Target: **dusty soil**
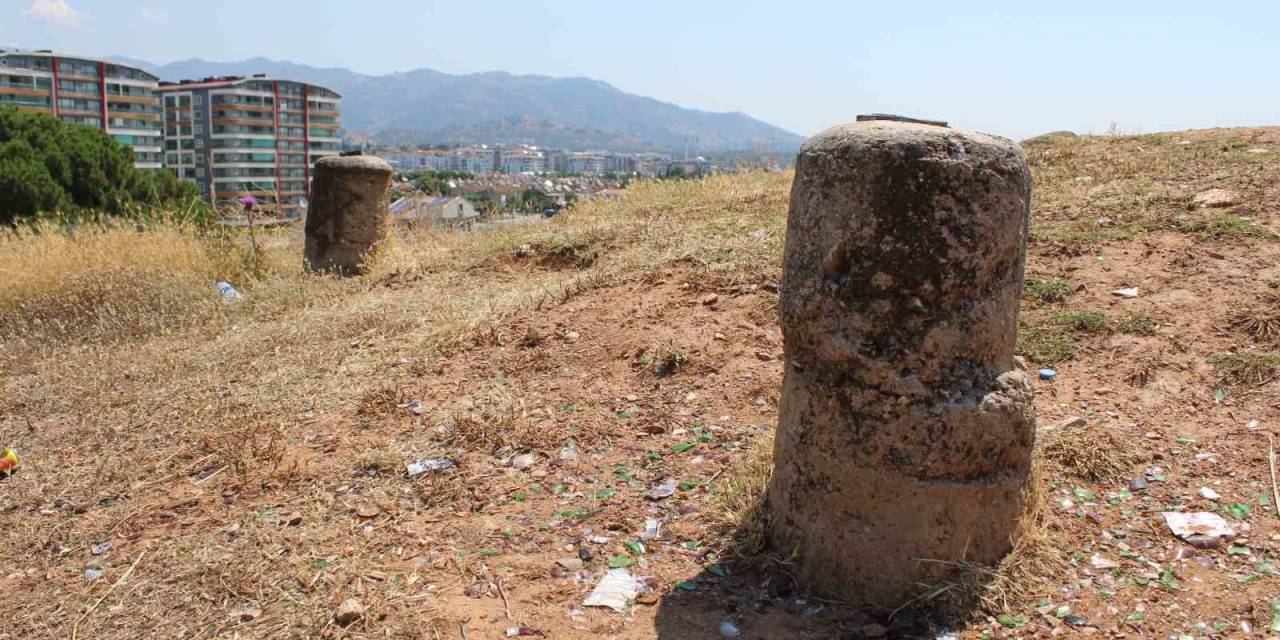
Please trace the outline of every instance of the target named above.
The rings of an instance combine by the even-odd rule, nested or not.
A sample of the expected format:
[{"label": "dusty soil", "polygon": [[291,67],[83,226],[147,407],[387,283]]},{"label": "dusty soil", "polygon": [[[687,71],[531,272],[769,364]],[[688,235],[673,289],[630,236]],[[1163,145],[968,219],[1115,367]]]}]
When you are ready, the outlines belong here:
[{"label": "dusty soil", "polygon": [[[29,459],[60,453],[38,471],[101,475],[109,489],[92,495],[53,495],[35,489],[36,474],[21,472],[1,484],[5,528],[25,534],[5,542],[12,563],[0,578],[0,637],[504,638],[515,632],[553,638],[716,638],[728,622],[748,638],[842,638],[946,635],[942,622],[922,617],[930,597],[892,616],[805,599],[779,564],[764,570],[731,559],[716,489],[756,441],[767,440],[776,417],[783,348],[775,319],[776,273],[744,282],[711,276],[689,261],[671,260],[643,275],[570,295],[563,302],[477,331],[460,349],[396,351],[381,345],[378,383],[335,411],[295,410],[291,417],[229,432],[242,463],[214,441],[173,474],[114,486],[92,451],[69,453],[66,441],[79,427],[75,413],[46,411],[36,402],[14,406],[4,425]],[[1028,293],[1023,312],[1024,355],[1033,368],[1053,367],[1057,377],[1035,382],[1040,427],[1081,416],[1086,450],[1106,432],[1132,453],[1119,472],[1097,479],[1072,476],[1059,458],[1038,457],[1047,508],[1042,532],[1067,570],[1035,577],[997,610],[973,614],[971,624],[949,627],[961,637],[1266,637],[1280,599],[1280,527],[1268,465],[1270,441],[1280,427],[1275,337],[1247,320],[1280,317],[1280,136],[1274,128],[1040,142],[1030,151],[1038,182],[1028,276],[1058,285],[1053,294]],[[1179,510],[1219,512],[1239,533],[1232,541],[1202,549],[1173,537],[1160,513]],[[625,614],[581,604],[612,562],[644,577],[646,591]],[[515,256],[473,267],[468,278],[511,278],[527,272],[585,268],[580,260],[538,262]],[[1192,197],[1211,187],[1237,191],[1237,204],[1196,209]],[[427,457],[455,460],[457,467],[408,478],[404,464]],[[112,445],[144,456],[147,439],[118,427]],[[349,597],[363,604],[362,617],[343,627],[333,615]],[[103,379],[102,403],[130,403]],[[643,539],[647,518],[662,522],[656,539]],[[311,376],[333,376],[344,364],[313,367]],[[669,480],[677,486],[668,498],[648,495]],[[1111,293],[1137,286],[1136,299]]]}]

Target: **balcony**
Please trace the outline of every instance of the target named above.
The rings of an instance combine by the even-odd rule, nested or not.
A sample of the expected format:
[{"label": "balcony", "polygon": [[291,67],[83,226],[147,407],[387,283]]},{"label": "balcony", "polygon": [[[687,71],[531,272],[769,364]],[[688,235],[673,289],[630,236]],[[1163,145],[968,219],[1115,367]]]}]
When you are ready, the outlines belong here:
[{"label": "balcony", "polygon": [[270,104],[261,104],[243,103],[216,101],[211,103],[211,108],[215,110],[220,109],[228,109],[248,111],[268,112],[272,114],[275,110],[274,106]]},{"label": "balcony", "polygon": [[[234,126],[238,125],[242,126],[261,127],[265,127],[269,128],[274,126],[274,121],[269,118],[252,118],[222,117],[214,116],[211,121],[213,125]],[[262,131],[257,133],[271,133],[271,131]]]},{"label": "balcony", "polygon": [[100,83],[100,76],[96,73],[89,74],[70,72],[59,69],[56,76],[61,79]]},{"label": "balcony", "polygon": [[0,94],[32,96],[41,97],[47,97],[51,95],[51,91],[47,89],[32,88],[28,85],[0,83]]},{"label": "balcony", "polygon": [[155,96],[149,96],[107,93],[108,102],[114,102],[145,105],[156,106],[160,106],[160,99]]}]

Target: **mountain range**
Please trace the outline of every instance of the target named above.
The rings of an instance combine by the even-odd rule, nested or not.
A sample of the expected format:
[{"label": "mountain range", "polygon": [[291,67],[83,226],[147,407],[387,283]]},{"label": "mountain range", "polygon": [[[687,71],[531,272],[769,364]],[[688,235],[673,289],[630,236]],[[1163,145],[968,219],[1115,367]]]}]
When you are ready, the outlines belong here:
[{"label": "mountain range", "polygon": [[456,75],[425,68],[379,76],[363,74],[340,68],[324,68],[257,57],[237,62],[212,62],[193,58],[162,65],[115,55],[114,60],[149,70],[165,80],[197,79],[212,76],[265,74],[269,77],[305,81],[341,92],[343,125],[350,137],[394,144],[469,144],[473,143],[530,144],[551,147],[623,151],[663,150],[668,151],[717,152],[765,148],[781,151],[797,148],[803,137],[738,112],[712,112],[688,108],[624,92],[603,81],[579,77],[565,78],[492,72]]}]

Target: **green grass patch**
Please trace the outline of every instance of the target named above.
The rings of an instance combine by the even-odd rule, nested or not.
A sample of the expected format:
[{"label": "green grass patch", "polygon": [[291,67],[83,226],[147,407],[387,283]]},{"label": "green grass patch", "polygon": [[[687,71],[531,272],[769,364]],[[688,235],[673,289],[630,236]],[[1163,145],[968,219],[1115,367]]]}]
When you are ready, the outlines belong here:
[{"label": "green grass patch", "polygon": [[1155,330],[1155,325],[1153,320],[1149,316],[1138,314],[1129,314],[1120,319],[1115,322],[1115,328],[1122,333],[1141,336],[1148,336],[1154,334]]},{"label": "green grass patch", "polygon": [[1193,218],[1176,221],[1176,226],[1180,231],[1196,235],[1200,240],[1223,240],[1253,238],[1261,238],[1268,239],[1275,238],[1275,233],[1269,229],[1235,215],[1227,214],[1220,215],[1204,215]]},{"label": "green grass patch", "polygon": [[1051,277],[1033,277],[1027,279],[1025,285],[1025,297],[1033,303],[1046,304],[1064,302],[1072,292],[1071,285],[1061,278]]},{"label": "green grass patch", "polygon": [[1078,338],[1068,329],[1055,323],[1025,323],[1019,333],[1017,344],[1017,352],[1038,364],[1051,366],[1074,358],[1079,352]]},{"label": "green grass patch", "polygon": [[1106,333],[1110,327],[1110,320],[1105,312],[1098,310],[1087,311],[1069,310],[1064,310],[1057,313],[1053,316],[1054,322],[1063,327],[1076,331],[1086,333]]}]

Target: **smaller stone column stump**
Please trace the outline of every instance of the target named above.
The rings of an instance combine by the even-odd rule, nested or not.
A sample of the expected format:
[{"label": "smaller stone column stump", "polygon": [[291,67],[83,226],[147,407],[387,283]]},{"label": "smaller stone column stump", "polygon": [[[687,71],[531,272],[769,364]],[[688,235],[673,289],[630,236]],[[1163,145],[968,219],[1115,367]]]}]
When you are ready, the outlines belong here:
[{"label": "smaller stone column stump", "polygon": [[364,273],[374,251],[386,240],[388,224],[388,191],[393,170],[387,162],[374,156],[349,155],[324,157],[316,162],[311,202],[308,208],[305,229],[304,257],[309,270],[347,276]]}]

